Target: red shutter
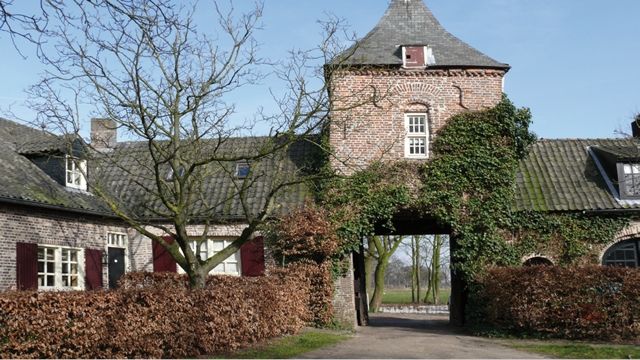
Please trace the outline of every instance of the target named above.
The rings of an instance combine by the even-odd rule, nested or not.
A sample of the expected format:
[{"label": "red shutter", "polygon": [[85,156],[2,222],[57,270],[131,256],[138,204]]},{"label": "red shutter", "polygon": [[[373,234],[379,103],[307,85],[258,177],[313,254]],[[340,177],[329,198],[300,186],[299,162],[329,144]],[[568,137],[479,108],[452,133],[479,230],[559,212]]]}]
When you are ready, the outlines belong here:
[{"label": "red shutter", "polygon": [[85,249],[85,290],[95,290],[103,288],[102,254],[101,250]]},{"label": "red shutter", "polygon": [[406,46],[405,49],[405,67],[422,67],[425,65],[424,46]]},{"label": "red shutter", "polygon": [[264,275],[265,268],[264,251],[264,242],[263,237],[259,236],[241,246],[241,258],[242,276],[260,276]]},{"label": "red shutter", "polygon": [[[153,272],[177,272],[177,263],[171,255],[159,242],[153,241]],[[167,243],[171,244],[175,241],[172,237],[168,236],[163,238]]]},{"label": "red shutter", "polygon": [[18,243],[16,245],[16,272],[17,286],[19,290],[36,290],[38,286],[38,262],[37,258],[38,244]]}]

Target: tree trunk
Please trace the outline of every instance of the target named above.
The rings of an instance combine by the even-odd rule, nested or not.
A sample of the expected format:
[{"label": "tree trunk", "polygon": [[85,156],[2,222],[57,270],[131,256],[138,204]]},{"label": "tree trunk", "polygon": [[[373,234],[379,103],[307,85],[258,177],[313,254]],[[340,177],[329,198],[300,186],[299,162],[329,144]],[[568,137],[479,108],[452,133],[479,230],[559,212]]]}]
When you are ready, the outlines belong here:
[{"label": "tree trunk", "polygon": [[377,312],[378,309],[382,302],[382,298],[384,293],[384,277],[389,260],[391,256],[380,256],[376,265],[375,270],[375,286],[373,294],[370,301],[369,308],[370,312]]},{"label": "tree trunk", "polygon": [[411,285],[412,303],[416,302],[416,276],[415,267],[416,269],[415,262],[415,239],[412,235],[411,240]]},{"label": "tree trunk", "polygon": [[189,280],[189,284],[191,289],[200,289],[205,288],[206,284],[206,280],[208,275],[200,265],[198,268],[186,273],[188,274]]},{"label": "tree trunk", "polygon": [[414,236],[415,238],[415,255],[416,259],[415,262],[416,284],[417,291],[416,298],[416,303],[419,303],[421,298],[421,287],[420,280],[421,282],[420,269],[421,269],[420,262],[420,239],[418,236]]},{"label": "tree trunk", "polygon": [[365,261],[364,268],[365,266],[365,277],[367,290],[367,294],[370,294],[373,284],[373,276],[372,278],[373,272],[373,266],[375,262],[375,258],[372,254],[375,250],[375,246],[373,243],[372,237],[368,237],[367,241],[368,247],[368,251],[366,252]]}]

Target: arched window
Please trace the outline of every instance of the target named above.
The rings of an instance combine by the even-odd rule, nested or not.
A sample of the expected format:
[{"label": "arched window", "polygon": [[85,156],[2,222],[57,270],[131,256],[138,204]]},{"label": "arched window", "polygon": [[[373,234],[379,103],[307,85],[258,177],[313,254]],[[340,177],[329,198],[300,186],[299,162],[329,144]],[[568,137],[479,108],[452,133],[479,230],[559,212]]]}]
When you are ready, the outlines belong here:
[{"label": "arched window", "polygon": [[552,266],[553,264],[550,260],[544,257],[538,256],[527,259],[523,264],[525,266]]},{"label": "arched window", "polygon": [[640,239],[633,239],[631,240],[623,241],[615,244],[606,251],[603,257],[603,265],[609,266],[628,267],[639,267],[640,251]]}]

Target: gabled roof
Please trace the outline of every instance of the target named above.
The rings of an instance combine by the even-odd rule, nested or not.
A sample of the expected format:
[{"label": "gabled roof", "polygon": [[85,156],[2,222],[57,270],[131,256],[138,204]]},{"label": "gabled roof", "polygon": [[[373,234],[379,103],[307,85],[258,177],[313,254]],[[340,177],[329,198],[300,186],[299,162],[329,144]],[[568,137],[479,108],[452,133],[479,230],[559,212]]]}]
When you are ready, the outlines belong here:
[{"label": "gabled roof", "polygon": [[[73,189],[69,189],[54,180],[25,156],[20,153],[25,149],[23,144],[31,144],[27,147],[40,155],[54,143],[61,144],[62,140],[50,133],[4,119],[0,119],[0,201],[10,202],[43,207],[51,207],[87,213],[110,215],[105,206],[94,195]],[[60,149],[59,146],[55,146],[56,151]],[[60,155],[50,155],[54,157]]]},{"label": "gabled roof", "polygon": [[[5,202],[108,216],[115,216],[99,198],[87,192],[68,188],[57,182],[31,160],[35,156],[62,160],[67,143],[62,137],[0,118],[0,202]],[[97,163],[89,164],[89,181],[101,180],[113,193],[117,193],[130,209],[139,209],[141,217],[155,217],[148,209],[161,207],[159,201],[146,197],[136,182],[148,183],[153,180],[149,175],[150,160],[146,142],[121,142],[108,157],[116,161],[96,168]],[[317,137],[301,138],[290,146],[286,153],[273,156],[254,166],[253,171],[260,175],[246,195],[249,211],[254,215],[265,202],[266,194],[272,182],[279,179],[292,180],[299,172],[308,170],[317,165]],[[228,175],[235,170],[226,168],[227,172],[214,170],[202,185],[202,200],[210,204],[217,204],[215,215],[218,220],[233,220],[244,217],[244,211],[237,197],[226,201],[234,191],[238,180]],[[276,214],[285,213],[302,204],[311,196],[305,184],[299,184],[288,188],[276,198]],[[227,138],[223,144],[211,143],[212,147],[219,146],[222,153],[226,150],[236,155],[252,153],[270,139],[266,137]]]},{"label": "gabled roof", "polygon": [[541,140],[532,146],[528,155],[520,164],[516,178],[516,194],[514,206],[515,210],[561,211],[635,210],[640,209],[640,202],[634,201],[620,201],[615,198],[606,182],[605,178],[588,149],[594,147],[613,149],[627,149],[635,146],[637,140],[631,139],[561,139],[559,140]]},{"label": "gabled roof", "polygon": [[377,25],[362,39],[355,46],[339,55],[334,63],[341,61],[353,65],[403,65],[401,45],[425,45],[431,48],[435,57],[435,65],[430,67],[468,67],[491,68],[509,70],[509,65],[497,61],[483,54],[445,30],[427,7],[422,0],[392,0],[388,9]]}]

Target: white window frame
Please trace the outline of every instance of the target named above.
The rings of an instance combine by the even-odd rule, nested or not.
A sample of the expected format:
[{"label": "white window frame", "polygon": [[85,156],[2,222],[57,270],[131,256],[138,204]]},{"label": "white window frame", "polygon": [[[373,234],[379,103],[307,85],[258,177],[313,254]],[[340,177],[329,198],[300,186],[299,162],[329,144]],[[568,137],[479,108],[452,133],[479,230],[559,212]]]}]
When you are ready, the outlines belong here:
[{"label": "white window frame", "polygon": [[[210,275],[223,275],[240,276],[242,275],[241,252],[239,249],[236,253],[230,256],[209,272]],[[201,254],[205,255],[207,259],[210,258],[223,249],[230,245],[235,239],[231,237],[209,237],[205,243],[204,241],[200,247]],[[227,271],[227,267],[232,264],[236,267],[236,271],[234,272]],[[222,243],[222,247],[220,250],[216,250],[214,246],[215,243]],[[196,252],[196,243],[195,241],[191,243],[192,251]],[[184,270],[178,265],[178,273],[184,273]],[[197,252],[195,256],[198,256]]]},{"label": "white window frame", "polygon": [[[427,113],[405,113],[404,117],[405,135],[405,158],[412,159],[425,159],[429,158],[429,121]],[[410,124],[410,118],[423,117],[424,119],[424,132],[419,132],[411,131]],[[425,151],[424,154],[418,153],[411,154],[410,150],[411,148],[411,140],[423,140],[424,142]]]},{"label": "white window frame", "polygon": [[[87,190],[87,184],[85,176],[87,172],[87,161],[80,159],[67,155],[65,158],[65,183],[67,187],[82,190]],[[76,184],[74,180],[78,174],[79,176],[79,184]],[[69,181],[70,175],[72,180],[71,182]],[[68,167],[71,163],[71,169]]]},{"label": "white window frame", "polygon": [[[130,267],[129,253],[129,249],[128,245],[129,243],[128,234],[123,232],[111,231],[107,231],[105,236],[106,240],[105,251],[108,258],[108,248],[117,248],[124,249],[125,269],[125,273],[132,271]],[[122,240],[122,244],[116,243],[118,242],[114,243],[110,241],[112,237],[117,237]],[[108,263],[107,265],[107,276],[108,274]]]},{"label": "white window frame", "polygon": [[[52,249],[54,252],[54,286],[44,286],[40,285],[40,277],[42,272],[38,271],[38,290],[49,291],[72,290],[85,290],[85,274],[84,270],[85,262],[85,258],[84,249],[78,248],[60,246],[38,245],[38,249]],[[63,286],[62,273],[62,254],[63,250],[77,251],[77,275],[78,277],[77,286]],[[38,263],[40,263],[40,259],[37,259]]]}]

